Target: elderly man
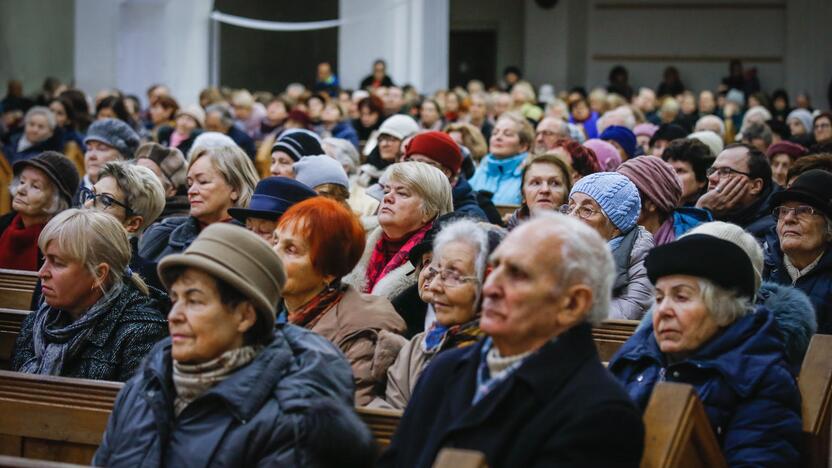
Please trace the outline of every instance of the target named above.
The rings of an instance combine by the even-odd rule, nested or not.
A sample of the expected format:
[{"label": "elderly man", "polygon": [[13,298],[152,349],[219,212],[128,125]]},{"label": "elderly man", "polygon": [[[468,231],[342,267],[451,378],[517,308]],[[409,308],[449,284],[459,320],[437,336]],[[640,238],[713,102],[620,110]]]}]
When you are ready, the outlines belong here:
[{"label": "elderly man", "polygon": [[715,219],[736,224],[756,237],[761,238],[776,225],[769,206],[769,201],[773,193],[780,190],[773,182],[771,168],[768,160],[762,152],[755,148],[745,144],[733,144],[726,147],[718,156],[706,173],[708,177],[708,191],[696,202],[696,207],[709,210]]},{"label": "elderly man", "polygon": [[253,161],[256,155],[256,150],[254,140],[243,130],[235,125],[235,119],[231,109],[227,106],[223,104],[212,104],[206,109],[205,120],[205,126],[207,131],[214,132],[218,132],[226,135],[232,139]]},{"label": "elderly man", "polygon": [[536,127],[534,151],[537,154],[543,154],[555,148],[558,141],[564,139],[570,139],[570,134],[568,124],[559,118],[551,117],[544,117]]},{"label": "elderly man", "polygon": [[478,344],[438,355],[420,378],[404,416],[379,466],[429,467],[443,446],[483,451],[489,466],[556,466],[562,464],[581,466],[638,466],[642,454],[644,434],[640,413],[600,363],[592,340],[590,323],[606,318],[615,268],[605,242],[593,229],[578,220],[557,214],[542,214],[512,231],[491,257],[492,270],[484,285],[480,328],[488,337]]}]

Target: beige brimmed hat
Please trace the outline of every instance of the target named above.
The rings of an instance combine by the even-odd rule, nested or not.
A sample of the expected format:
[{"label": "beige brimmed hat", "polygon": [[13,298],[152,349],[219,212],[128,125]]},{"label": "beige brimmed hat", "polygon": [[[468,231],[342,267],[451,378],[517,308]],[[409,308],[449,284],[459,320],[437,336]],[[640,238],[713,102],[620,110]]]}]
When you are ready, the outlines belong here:
[{"label": "beige brimmed hat", "polygon": [[171,275],[173,267],[192,267],[203,271],[225,282],[251,300],[263,320],[272,327],[274,326],[276,311],[286,279],[282,263],[277,255],[263,239],[244,228],[224,223],[215,223],[206,227],[187,249],[181,254],[174,254],[163,258],[158,266],[158,274],[165,287],[169,289],[174,279]]}]

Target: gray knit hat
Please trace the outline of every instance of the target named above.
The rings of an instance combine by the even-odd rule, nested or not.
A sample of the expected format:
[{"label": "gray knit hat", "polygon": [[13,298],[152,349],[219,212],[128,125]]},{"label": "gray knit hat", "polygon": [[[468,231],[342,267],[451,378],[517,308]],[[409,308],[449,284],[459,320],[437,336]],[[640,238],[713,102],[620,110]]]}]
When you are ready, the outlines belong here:
[{"label": "gray knit hat", "polygon": [[257,235],[241,227],[225,223],[214,223],[205,228],[187,249],[181,254],[175,254],[164,257],[158,265],[158,274],[165,287],[169,289],[175,279],[172,274],[175,267],[191,267],[201,270],[226,283],[247,297],[254,304],[260,319],[264,320],[269,329],[274,327],[276,311],[286,279],[282,262],[269,245]]},{"label": "gray knit hat", "polygon": [[86,144],[91,141],[98,141],[116,149],[126,159],[132,159],[135,151],[140,143],[139,135],[127,124],[121,120],[113,119],[96,120],[89,128],[86,136],[83,142]]},{"label": "gray knit hat", "polygon": [[293,164],[295,179],[313,189],[320,185],[328,183],[339,185],[349,190],[349,181],[341,163],[326,155],[302,157],[298,162]]},{"label": "gray knit hat", "polygon": [[583,193],[595,200],[615,227],[625,234],[635,227],[640,213],[641,201],[637,187],[626,176],[613,172],[599,172],[581,178],[573,187],[570,193],[570,197],[575,193]]}]

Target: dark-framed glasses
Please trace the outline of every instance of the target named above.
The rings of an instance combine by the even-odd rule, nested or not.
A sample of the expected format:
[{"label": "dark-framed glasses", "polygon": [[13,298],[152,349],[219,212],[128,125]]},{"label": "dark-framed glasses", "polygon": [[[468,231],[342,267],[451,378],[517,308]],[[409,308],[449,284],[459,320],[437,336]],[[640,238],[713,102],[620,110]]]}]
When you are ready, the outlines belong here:
[{"label": "dark-framed glasses", "polygon": [[711,166],[706,171],[706,176],[709,177],[715,173],[717,173],[720,178],[735,174],[743,175],[749,177],[751,176],[750,173],[739,171],[729,167],[715,167]]},{"label": "dark-framed glasses", "polygon": [[114,205],[124,208],[127,216],[131,216],[133,212],[131,208],[127,204],[120,202],[109,194],[97,194],[91,190],[84,187],[80,188],[80,200],[82,205],[86,204],[88,201],[93,200],[93,206],[99,209],[106,209],[111,207]]}]

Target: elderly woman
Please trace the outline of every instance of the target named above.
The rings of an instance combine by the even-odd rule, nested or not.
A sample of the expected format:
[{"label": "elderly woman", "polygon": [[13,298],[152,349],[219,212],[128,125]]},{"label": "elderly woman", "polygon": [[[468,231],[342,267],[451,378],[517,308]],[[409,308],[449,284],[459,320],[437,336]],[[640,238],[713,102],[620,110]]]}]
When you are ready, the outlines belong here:
[{"label": "elderly woman", "polygon": [[187,216],[190,208],[187,195],[187,161],[181,151],[175,148],[167,148],[157,143],[144,143],[135,151],[136,164],[150,169],[158,178],[163,186],[165,199],[164,208],[157,220],[161,220],[175,216]]},{"label": "elderly woman", "polygon": [[359,182],[365,187],[369,187],[377,182],[387,167],[397,162],[403,153],[403,142],[420,130],[419,124],[410,116],[397,114],[387,118],[380,127],[377,134],[377,144],[369,140],[364,150],[366,155],[367,148],[371,148],[366,161],[360,168]]},{"label": "elderly woman", "polygon": [[11,369],[20,372],[101,380],[124,381],[130,378],[153,345],[166,336],[165,319],[167,299],[149,291],[144,282],[128,268],[131,251],[126,231],[114,217],[96,211],[71,209],[59,214],[49,222],[40,235],[38,244],[45,257],[45,263],[39,272],[43,299],[39,308],[24,319],[12,355]]},{"label": "elderly woman", "polygon": [[240,207],[228,209],[231,216],[271,245],[275,243],[274,232],[281,217],[291,206],[307,199],[317,196],[315,191],[299,181],[284,177],[268,177],[259,181],[256,186],[249,205],[244,208]]},{"label": "elderly woman", "polygon": [[674,242],[656,248],[646,257],[647,271],[651,282],[655,284],[655,308],[650,322],[635,333],[611,360],[609,367],[636,403],[644,410],[654,386],[661,381],[681,382],[693,385],[705,407],[706,413],[729,466],[752,464],[771,466],[798,466],[803,445],[800,398],[795,379],[786,362],[784,337],[771,310],[763,305],[753,306],[758,283],[746,245],[759,250],[752,236],[734,225],[733,241],[705,234],[691,233]]},{"label": "elderly woman", "polygon": [[17,161],[29,159],[45,151],[63,151],[63,141],[60,128],[57,128],[55,116],[48,107],[35,106],[27,111],[24,118],[24,128],[22,132],[12,138],[3,151],[10,165]]},{"label": "elderly woman", "polygon": [[431,261],[420,272],[420,298],[429,304],[434,314],[435,320],[429,329],[414,336],[401,350],[394,364],[387,370],[387,386],[383,405],[402,410],[406,407],[418,378],[433,357],[443,351],[467,346],[479,340],[483,335],[479,328],[479,303],[489,254],[499,242],[499,234],[492,244],[487,229],[470,220],[462,219],[450,223],[443,227],[433,242],[433,253]]},{"label": "elderly woman", "polygon": [[[238,146],[223,146],[214,148],[195,148],[196,151],[189,160],[187,177],[188,189],[187,193],[190,206],[189,216],[169,218],[152,226],[146,231],[139,244],[139,255],[148,262],[157,264],[165,256],[185,250],[205,227],[213,223],[233,221],[228,209],[248,206],[258,179],[253,164],[246,154]],[[147,278],[157,284],[156,278]]]},{"label": "elderly woman", "polygon": [[654,244],[652,235],[646,230],[636,224],[641,210],[641,200],[636,186],[624,175],[608,172],[599,172],[583,178],[574,185],[570,193],[568,204],[561,208],[563,213],[578,217],[581,221],[595,229],[607,242],[616,264],[616,277],[613,287],[613,299],[610,304],[609,318],[639,320],[653,303],[653,293],[644,264],[645,257]]},{"label": "elderly woman", "polygon": [[522,203],[520,208],[510,215],[505,226],[510,230],[515,228],[521,221],[529,218],[535,211],[556,210],[568,202],[568,196],[572,186],[572,181],[570,177],[570,167],[558,156],[552,152],[531,158],[522,170]]},{"label": "elderly woman", "polygon": [[282,320],[311,330],[326,338],[344,352],[352,367],[356,385],[356,405],[366,405],[373,399],[376,386],[383,384],[386,369],[393,362],[399,341],[385,338],[385,332],[399,334],[404,332],[405,324],[387,299],[360,293],[355,288],[341,283],[341,278],[351,271],[361,256],[364,246],[365,234],[358,220],[349,209],[326,197],[316,197],[293,206],[282,216],[275,233],[275,250],[285,266],[287,281],[283,291]]},{"label": "elderly woman", "polygon": [[82,187],[89,189],[98,181],[100,170],[107,162],[118,161],[134,158],[134,154],[140,143],[140,137],[131,127],[121,120],[111,119],[104,119],[95,121],[90,127],[84,140],[86,147],[84,158],[84,166],[85,174],[82,181]]},{"label": "elderly woman", "polygon": [[101,169],[98,181],[91,190],[83,188],[80,191],[80,199],[85,208],[93,208],[113,216],[122,224],[130,240],[132,255],[129,266],[142,275],[147,276],[144,266],[144,262],[138,255],[138,244],[139,238],[148,226],[154,223],[164,208],[164,190],[160,181],[152,171],[145,167],[119,162],[109,162]]},{"label": "elderly woman", "polygon": [[805,156],[809,151],[801,145],[787,141],[780,141],[768,147],[766,154],[770,162],[772,173],[772,178],[775,183],[782,187],[786,187],[788,180],[788,173],[790,168],[798,158]]},{"label": "elderly woman", "polygon": [[634,183],[638,190],[642,205],[638,220],[638,225],[645,228],[653,236],[655,245],[662,245],[671,242],[689,230],[703,223],[712,221],[712,217],[709,211],[693,207],[680,207],[682,188],[679,180],[672,166],[658,158],[652,157],[641,157],[627,160],[618,168],[617,172],[624,175]]},{"label": "elderly woman", "polygon": [[348,177],[341,164],[325,154],[318,156],[307,156],[294,164],[295,179],[316,191],[320,195],[334,200],[351,210],[349,203],[350,190]]},{"label": "elderly woman", "polygon": [[344,280],[360,291],[386,297],[391,300],[417,281],[412,274],[413,266],[408,263],[408,252],[422,241],[437,216],[453,211],[451,187],[447,177],[439,169],[422,162],[404,162],[390,166],[380,180],[384,194],[379,210],[378,219],[380,226],[369,234],[361,261]]},{"label": "elderly woman", "polygon": [[[318,433],[303,433],[315,418],[316,406],[327,401],[337,416],[352,405],[353,388],[349,365],[333,346],[315,334],[291,325],[275,327],[275,309],[286,279],[281,262],[267,244],[243,228],[224,224],[210,225],[184,253],[165,257],[158,269],[174,303],[167,320],[171,338],[159,342],[134,378],[121,390],[93,464],[101,466],[266,466],[304,466],[313,462],[307,449]],[[352,443],[358,442],[367,429],[355,424],[348,424],[345,432]],[[332,422],[339,428],[343,422],[339,419]],[[339,447],[358,448],[349,443]]]},{"label": "elderly woman", "polygon": [[39,235],[52,217],[69,207],[81,180],[74,165],[60,153],[49,151],[27,160],[19,161],[13,165],[14,177],[10,189],[12,200],[12,211],[0,217],[0,268],[35,271],[40,269],[43,255],[38,246]]},{"label": "elderly woman", "polygon": [[283,177],[294,178],[293,164],[306,156],[319,155],[324,153],[320,138],[312,132],[305,130],[288,130],[283,132],[272,147],[270,173],[273,176],[279,176]]},{"label": "elderly woman", "polygon": [[174,125],[162,125],[156,132],[158,142],[165,147],[178,149],[185,155],[189,154],[190,149],[194,146],[195,140],[203,131],[205,120],[205,113],[201,106],[192,105],[177,110],[175,114],[175,121]]},{"label": "elderly woman", "polygon": [[525,161],[534,139],[534,130],[527,120],[520,114],[512,113],[504,113],[498,120],[493,130],[489,144],[490,153],[483,158],[474,175],[469,182],[474,190],[492,192],[492,200],[495,205],[517,205],[521,204],[522,165]]},{"label": "elderly woman", "polygon": [[771,203],[773,214],[777,221],[776,228],[765,236],[765,258],[764,279],[777,283],[794,286],[807,294],[814,305],[819,333],[828,334],[832,333],[832,242],[832,207],[829,202],[832,197],[832,173],[815,168],[800,175],[788,189],[774,194]]}]

